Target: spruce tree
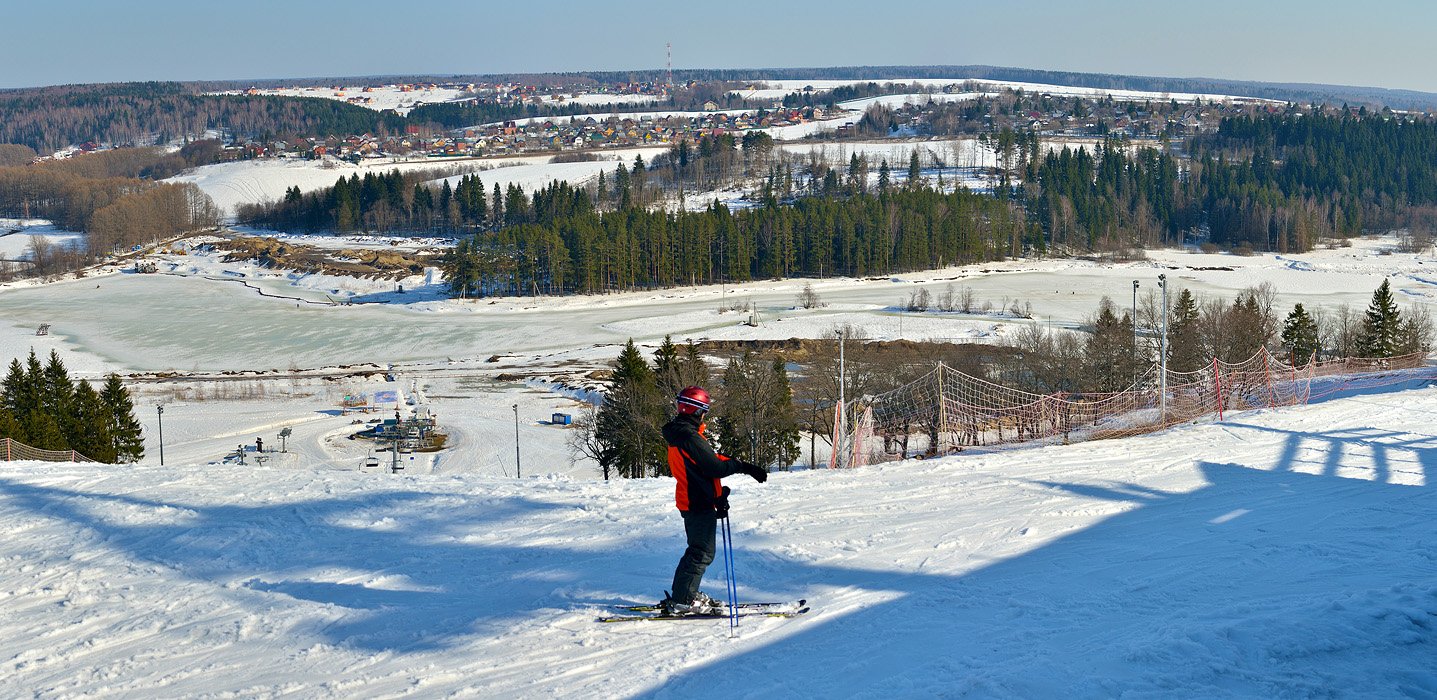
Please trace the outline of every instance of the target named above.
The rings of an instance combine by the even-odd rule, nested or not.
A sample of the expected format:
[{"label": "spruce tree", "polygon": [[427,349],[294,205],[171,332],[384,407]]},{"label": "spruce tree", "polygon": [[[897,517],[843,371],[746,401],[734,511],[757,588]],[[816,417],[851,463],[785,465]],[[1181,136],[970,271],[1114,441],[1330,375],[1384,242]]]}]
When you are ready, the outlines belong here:
[{"label": "spruce tree", "polygon": [[3,383],[0,387],[0,406],[16,423],[15,432],[9,436],[22,442],[24,438],[19,425],[24,422],[25,415],[37,405],[35,399],[31,398],[25,371],[18,358],[14,358],[11,363]]},{"label": "spruce tree", "polygon": [[1100,392],[1116,392],[1121,391],[1133,384],[1136,378],[1136,368],[1133,352],[1133,329],[1130,315],[1125,313],[1120,317],[1115,314],[1113,302],[1105,296],[1101,301],[1099,311],[1093,322],[1093,331],[1084,344],[1085,390]]},{"label": "spruce tree", "polygon": [[599,461],[606,479],[611,474],[626,478],[639,478],[659,475],[665,464],[665,444],[659,429],[664,403],[659,396],[654,374],[630,339],[616,360],[609,388],[597,416],[596,437],[601,447]]},{"label": "spruce tree", "polygon": [[100,395],[101,400],[105,408],[107,420],[106,427],[109,433],[115,461],[119,463],[127,463],[139,461],[144,455],[143,431],[134,414],[133,403],[129,393],[117,375],[113,373],[108,376]]},{"label": "spruce tree", "polygon": [[1204,344],[1199,332],[1198,325],[1199,313],[1195,299],[1188,289],[1182,289],[1171,311],[1168,332],[1168,370],[1175,372],[1191,372],[1205,367],[1210,360],[1203,351]]},{"label": "spruce tree", "polygon": [[9,409],[0,406],[0,439],[9,438],[18,442],[26,442],[25,437],[21,432],[20,425]]},{"label": "spruce tree", "polygon": [[110,431],[111,415],[108,407],[88,381],[80,380],[74,386],[73,410],[68,417],[66,431],[69,447],[84,456],[100,462],[113,463],[118,460],[113,438]]},{"label": "spruce tree", "polygon": [[1292,312],[1286,318],[1281,336],[1282,345],[1289,350],[1289,363],[1298,367],[1306,366],[1320,349],[1319,332],[1315,320],[1306,312],[1301,303],[1296,303]]},{"label": "spruce tree", "polygon": [[75,388],[57,352],[52,350],[43,371],[41,387],[42,395],[42,410],[62,421],[71,414]]},{"label": "spruce tree", "polygon": [[32,447],[43,450],[53,450],[57,451],[69,449],[60,421],[56,417],[45,413],[35,412],[29,415],[28,424],[23,427],[26,437],[25,442]]},{"label": "spruce tree", "polygon": [[44,370],[32,348],[26,362],[23,380],[21,384],[22,393],[17,396],[17,419],[21,421],[22,430],[30,441],[32,446],[42,449],[63,449],[64,443],[55,416],[46,412],[45,400],[46,396]]},{"label": "spruce tree", "polygon": [[1375,358],[1383,358],[1395,356],[1398,347],[1401,318],[1390,289],[1389,281],[1385,279],[1375,291],[1362,322],[1362,329],[1358,344],[1359,353],[1364,357]]}]

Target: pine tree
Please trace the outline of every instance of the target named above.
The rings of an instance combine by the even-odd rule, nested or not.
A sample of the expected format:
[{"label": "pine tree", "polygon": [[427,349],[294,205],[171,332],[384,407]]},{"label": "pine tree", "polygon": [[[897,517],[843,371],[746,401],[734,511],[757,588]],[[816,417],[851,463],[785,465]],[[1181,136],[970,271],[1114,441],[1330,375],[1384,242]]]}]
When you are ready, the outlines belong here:
[{"label": "pine tree", "polygon": [[1292,312],[1286,318],[1281,335],[1282,345],[1289,349],[1289,363],[1298,367],[1306,366],[1309,362],[1314,360],[1316,354],[1320,349],[1319,332],[1316,322],[1306,311],[1301,303],[1296,303]]},{"label": "pine tree", "polygon": [[73,409],[69,417],[66,433],[70,448],[84,456],[100,462],[113,463],[118,460],[113,437],[110,431],[111,415],[109,409],[100,396],[87,381],[80,380],[75,383]]},{"label": "pine tree", "polygon": [[1358,343],[1359,352],[1363,357],[1376,358],[1394,357],[1398,348],[1401,323],[1401,316],[1391,292],[1388,280],[1384,280],[1374,293],[1362,323],[1362,331]]},{"label": "pine tree", "polygon": [[100,395],[101,400],[107,412],[106,430],[108,430],[115,460],[119,463],[127,463],[139,461],[144,455],[143,430],[134,414],[133,403],[129,393],[117,375],[112,373],[108,377]]},{"label": "pine tree", "polygon": [[630,339],[618,357],[610,381],[610,388],[598,412],[596,428],[598,441],[601,445],[599,461],[606,480],[611,474],[626,478],[639,478],[659,475],[665,464],[665,444],[659,429],[664,403],[659,395],[652,371]]}]

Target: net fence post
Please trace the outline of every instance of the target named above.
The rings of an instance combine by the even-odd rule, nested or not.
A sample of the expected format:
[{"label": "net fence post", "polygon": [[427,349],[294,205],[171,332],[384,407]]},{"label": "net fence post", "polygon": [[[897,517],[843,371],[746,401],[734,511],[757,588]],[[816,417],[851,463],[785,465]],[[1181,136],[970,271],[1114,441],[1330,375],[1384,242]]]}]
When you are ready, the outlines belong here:
[{"label": "net fence post", "polygon": [[1219,361],[1215,356],[1213,359],[1213,367],[1215,390],[1215,407],[1218,421],[1222,421],[1223,407],[1223,403],[1222,386]]},{"label": "net fence post", "polygon": [[948,425],[944,377],[946,365],[940,360],[937,367],[937,389],[939,414],[938,419],[938,427],[935,433],[935,445],[933,446],[935,454],[942,454],[943,433]]}]

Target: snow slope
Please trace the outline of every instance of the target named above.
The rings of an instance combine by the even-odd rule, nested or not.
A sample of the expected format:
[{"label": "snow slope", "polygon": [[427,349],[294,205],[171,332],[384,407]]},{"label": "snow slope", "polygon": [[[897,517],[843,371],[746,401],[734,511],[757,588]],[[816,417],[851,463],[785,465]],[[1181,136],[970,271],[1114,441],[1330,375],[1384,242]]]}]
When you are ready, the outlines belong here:
[{"label": "snow slope", "polygon": [[[725,622],[595,624],[612,603],[653,600],[666,585],[683,543],[669,479],[614,482],[377,474],[208,466],[128,467],[33,463],[0,464],[0,675],[15,696],[54,697],[953,697],[1431,697],[1437,693],[1437,498],[1437,446],[1430,431],[1437,390],[1426,388],[1285,410],[1230,414],[1227,420],[1133,439],[906,462],[839,472],[819,470],[775,474],[765,486],[733,478],[735,555],[741,600],[810,598],[814,612],[797,620],[746,619],[732,640]],[[705,588],[721,592],[723,566],[715,563]]]}]

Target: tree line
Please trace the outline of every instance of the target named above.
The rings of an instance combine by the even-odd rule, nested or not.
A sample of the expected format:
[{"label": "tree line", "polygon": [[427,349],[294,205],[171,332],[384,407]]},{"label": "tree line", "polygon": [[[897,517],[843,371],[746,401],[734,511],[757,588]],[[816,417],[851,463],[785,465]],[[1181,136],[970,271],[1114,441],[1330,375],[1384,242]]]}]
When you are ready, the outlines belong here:
[{"label": "tree line", "polygon": [[43,365],[32,349],[26,363],[14,358],[0,388],[0,438],[8,438],[44,450],[72,450],[93,460],[110,463],[136,462],[144,456],[142,428],[135,417],[132,399],[117,374],[110,374],[98,393],[87,380],[71,380],[63,363],[53,350]]},{"label": "tree line", "polygon": [[1289,110],[1279,114],[1224,117],[1216,134],[1191,140],[1196,159],[1184,163],[1166,151],[1149,148],[1132,149],[1112,138],[1092,150],[1064,148],[1026,162],[1022,197],[1055,246],[1092,250],[1175,244],[1192,237],[1235,249],[1284,252],[1308,251],[1320,238],[1358,235],[1368,228],[1420,227],[1430,239],[1431,207],[1437,204],[1437,119],[1358,113]]},{"label": "tree line", "polygon": [[[1333,309],[1304,307],[1300,302],[1285,314],[1275,305],[1276,290],[1269,282],[1243,291],[1231,300],[1197,296],[1185,288],[1171,301],[1167,321],[1167,369],[1179,373],[1208,371],[1214,359],[1227,364],[1241,363],[1266,348],[1299,369],[1315,361],[1353,357],[1386,358],[1431,351],[1436,328],[1427,310],[1417,305],[1404,311],[1398,308],[1386,279],[1374,292],[1365,312],[1343,305]],[[1126,390],[1141,381],[1153,381],[1161,352],[1161,305],[1151,294],[1141,301],[1135,322],[1132,311],[1120,308],[1105,297],[1081,334],[1049,330],[1037,323],[1020,327],[1009,342],[1019,353],[996,363],[980,376],[1012,387],[1036,393],[1106,393]]]},{"label": "tree line", "polygon": [[565,217],[505,227],[496,232],[464,239],[448,254],[442,265],[454,295],[587,293],[800,276],[860,276],[887,274],[1003,258],[1037,246],[1037,227],[1029,224],[1020,209],[1008,203],[964,190],[945,194],[926,187],[846,197],[810,197],[782,206],[770,189],[759,207],[734,211],[716,202],[701,212],[651,211],[635,207],[605,212],[575,210]]},{"label": "tree line", "polygon": [[434,176],[420,172],[402,173],[396,169],[387,173],[368,173],[339,178],[334,186],[303,194],[297,186],[287,190],[281,201],[241,205],[237,210],[238,221],[259,227],[289,231],[348,233],[358,231],[392,232],[401,231],[454,235],[534,223],[549,225],[562,218],[595,210],[586,190],[558,180],[527,195],[517,184],[502,190],[498,183],[487,191],[480,174],[467,174],[456,179],[447,177],[437,188],[428,181]]},{"label": "tree line", "polygon": [[71,159],[14,167],[0,167],[0,217],[51,219],[60,229],[87,233],[85,248],[60,251],[47,246],[32,251],[29,273],[42,275],[74,269],[105,255],[217,225],[220,215],[212,200],[193,183],[164,183],[151,180],[155,168],[170,168],[173,156],[156,149],[123,149]]},{"label": "tree line", "polygon": [[323,136],[368,133],[383,134],[400,133],[410,121],[392,112],[381,112],[327,98],[305,97],[195,94],[193,87],[170,81],[45,87],[0,92],[0,143],[21,144],[42,153],[89,141],[114,144],[166,143],[171,140],[196,136],[211,130],[224,130],[259,138],[290,135]]}]

